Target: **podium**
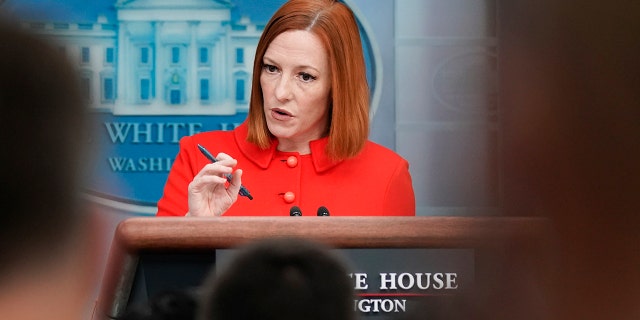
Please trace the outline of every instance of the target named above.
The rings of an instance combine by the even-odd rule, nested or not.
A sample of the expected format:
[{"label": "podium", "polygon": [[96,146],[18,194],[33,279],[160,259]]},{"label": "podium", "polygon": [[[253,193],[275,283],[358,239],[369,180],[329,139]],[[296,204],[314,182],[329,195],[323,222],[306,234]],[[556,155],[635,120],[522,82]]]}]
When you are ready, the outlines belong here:
[{"label": "podium", "polygon": [[[145,218],[132,218],[122,221],[116,228],[99,297],[93,319],[115,319],[126,310],[141,254],[205,252],[211,253],[218,249],[234,248],[256,239],[271,237],[291,237],[304,238],[320,242],[337,249],[393,249],[422,248],[430,249],[453,248],[473,249],[480,252],[508,244],[523,247],[535,246],[548,232],[548,221],[542,218],[522,217],[226,217],[204,218],[149,217]],[[481,254],[476,253],[475,263],[480,267],[476,277],[481,278],[486,270],[490,269]]]}]

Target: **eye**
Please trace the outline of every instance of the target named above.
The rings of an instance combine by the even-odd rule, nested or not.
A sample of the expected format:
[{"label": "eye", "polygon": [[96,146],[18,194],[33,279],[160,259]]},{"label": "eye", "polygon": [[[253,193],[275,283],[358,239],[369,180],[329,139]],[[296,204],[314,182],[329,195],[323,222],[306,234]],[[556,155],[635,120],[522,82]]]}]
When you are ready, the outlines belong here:
[{"label": "eye", "polygon": [[310,82],[317,79],[318,78],[308,73],[302,72],[298,74],[299,78],[304,82]]},{"label": "eye", "polygon": [[268,64],[263,64],[263,68],[266,72],[270,73],[274,73],[278,71],[278,68],[276,66]]}]

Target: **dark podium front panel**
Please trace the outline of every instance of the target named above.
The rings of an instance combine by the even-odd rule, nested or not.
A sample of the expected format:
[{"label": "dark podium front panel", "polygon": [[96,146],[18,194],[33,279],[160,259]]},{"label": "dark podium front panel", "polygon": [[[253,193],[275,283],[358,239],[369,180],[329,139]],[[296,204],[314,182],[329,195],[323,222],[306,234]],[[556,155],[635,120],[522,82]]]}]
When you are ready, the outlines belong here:
[{"label": "dark podium front panel", "polygon": [[[462,292],[472,292],[475,274],[474,265],[474,250],[466,249],[392,248],[394,249],[335,249],[346,260],[356,295],[353,306],[354,310],[362,319],[396,319],[403,314],[427,311],[436,308],[443,309]],[[163,253],[141,252],[129,300],[127,306],[144,303],[156,295],[173,290],[185,290],[195,292],[202,282],[214,268],[222,267],[231,260],[236,251],[232,249],[220,249],[213,251]]]},{"label": "dark podium front panel", "polygon": [[132,305],[146,302],[155,295],[172,290],[196,290],[214,267],[223,267],[235,252],[235,248],[248,242],[270,237],[296,237],[319,241],[336,249],[348,262],[355,291],[354,310],[364,319],[402,319],[417,315],[421,317],[459,308],[460,303],[477,292],[491,287],[491,281],[500,271],[492,264],[505,247],[534,248],[548,231],[547,220],[532,218],[390,217],[319,217],[273,218],[259,217],[237,218],[225,217],[207,219],[179,218],[134,218],[123,221],[116,231],[94,319],[115,319]]}]

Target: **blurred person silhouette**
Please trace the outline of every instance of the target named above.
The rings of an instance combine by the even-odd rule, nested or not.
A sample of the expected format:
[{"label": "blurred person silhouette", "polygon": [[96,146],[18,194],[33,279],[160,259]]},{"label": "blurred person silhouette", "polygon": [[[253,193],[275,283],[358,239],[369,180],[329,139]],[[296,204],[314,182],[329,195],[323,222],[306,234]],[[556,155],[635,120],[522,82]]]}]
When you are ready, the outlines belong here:
[{"label": "blurred person silhouette", "polygon": [[80,319],[91,311],[91,303],[88,298],[96,290],[97,282],[94,270],[98,263],[97,224],[87,212],[85,203],[81,200],[79,191],[87,154],[86,146],[87,128],[85,104],[79,90],[76,72],[55,46],[23,30],[17,23],[0,14],[0,133],[4,155],[0,161],[0,211],[0,314],[3,319]]},{"label": "blurred person silhouette", "polygon": [[[552,230],[537,248],[506,243],[487,263],[494,266],[494,271],[475,276],[488,287],[472,296],[458,298],[453,305],[433,312],[438,314],[428,319],[550,319],[600,320],[605,319],[640,319],[640,117],[640,2],[579,2],[559,0],[511,0],[500,2],[499,19],[500,81],[503,147],[504,212],[510,216],[534,216],[547,218]],[[424,319],[417,313],[413,319]]]},{"label": "blurred person silhouette", "polygon": [[518,274],[531,274],[535,292],[532,298],[520,297],[521,309],[512,311],[521,319],[532,319],[537,309],[545,319],[640,319],[640,200],[640,62],[640,2],[582,2],[578,5],[570,1],[505,1],[502,63],[505,146],[505,211],[511,215],[535,215],[549,218],[554,231],[543,259],[538,256],[516,260],[522,263],[512,265],[505,277],[518,278]]},{"label": "blurred person silhouette", "polygon": [[[355,15],[344,2],[333,0],[291,0],[281,6],[266,25],[256,48],[248,116],[246,121],[232,131],[209,131],[182,138],[179,152],[170,171],[162,197],[158,203],[157,216],[236,216],[241,215],[286,216],[295,205],[303,215],[316,215],[319,208],[326,207],[332,216],[364,216],[415,215],[415,202],[408,162],[393,151],[368,140],[369,128],[369,91],[362,45]],[[218,161],[213,163],[199,151],[200,145],[211,151]],[[241,189],[241,184],[246,184],[247,189]]]},{"label": "blurred person silhouette", "polygon": [[291,238],[274,238],[257,240],[241,248],[222,269],[215,269],[205,282],[202,289],[203,297],[198,319],[203,320],[325,320],[353,320],[357,317],[353,307],[355,294],[347,271],[346,260],[323,245],[310,240]]}]

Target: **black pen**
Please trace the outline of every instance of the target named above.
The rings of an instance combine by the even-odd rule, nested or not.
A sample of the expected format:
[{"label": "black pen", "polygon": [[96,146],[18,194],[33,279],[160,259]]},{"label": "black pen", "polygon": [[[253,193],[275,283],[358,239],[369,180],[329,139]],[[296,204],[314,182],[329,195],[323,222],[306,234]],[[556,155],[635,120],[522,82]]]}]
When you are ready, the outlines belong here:
[{"label": "black pen", "polygon": [[[217,162],[218,161],[209,151],[199,144],[197,145],[203,155],[213,163]],[[239,194],[242,196],[248,197],[250,201],[254,198],[252,196],[249,192],[242,184],[240,187]],[[228,182],[231,182],[232,177],[231,174],[225,174],[226,178]]]}]

